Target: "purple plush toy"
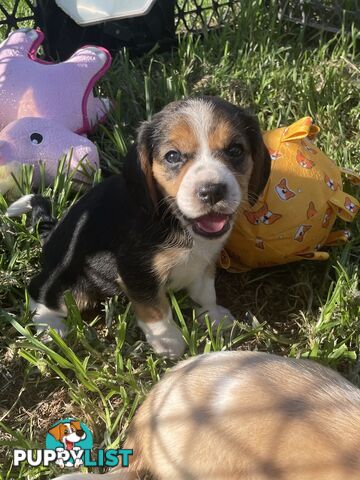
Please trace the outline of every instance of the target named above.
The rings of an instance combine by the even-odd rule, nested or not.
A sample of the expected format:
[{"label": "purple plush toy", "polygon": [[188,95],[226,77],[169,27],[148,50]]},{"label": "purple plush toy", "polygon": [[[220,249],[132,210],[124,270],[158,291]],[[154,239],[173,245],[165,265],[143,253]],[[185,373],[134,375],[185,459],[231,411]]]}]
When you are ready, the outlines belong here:
[{"label": "purple plush toy", "polygon": [[99,47],[89,46],[81,48],[65,62],[54,64],[42,61],[36,57],[36,52],[44,37],[39,30],[21,29],[11,33],[5,41],[0,44],[0,131],[0,186],[0,193],[6,193],[13,185],[10,172],[16,173],[23,162],[36,165],[41,161],[46,163],[47,178],[50,183],[55,174],[59,158],[73,149],[71,168],[76,167],[86,152],[89,161],[93,166],[98,167],[98,157],[95,145],[81,135],[89,131],[106,116],[110,106],[109,100],[93,97],[93,88],[97,80],[104,74],[111,64],[111,57],[108,51]]}]

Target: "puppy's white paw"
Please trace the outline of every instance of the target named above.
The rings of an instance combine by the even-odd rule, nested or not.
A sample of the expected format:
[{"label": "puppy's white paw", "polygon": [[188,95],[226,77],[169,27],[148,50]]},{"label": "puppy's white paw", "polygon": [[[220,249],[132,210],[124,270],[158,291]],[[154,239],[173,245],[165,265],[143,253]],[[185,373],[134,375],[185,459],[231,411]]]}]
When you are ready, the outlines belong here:
[{"label": "puppy's white paw", "polygon": [[[38,319],[35,315],[34,318],[34,323],[36,323],[36,329],[37,333],[41,333],[46,331],[50,327],[54,329],[61,337],[65,337],[67,335],[68,331],[68,330],[63,320],[59,318],[54,319],[53,318],[51,322],[47,320],[42,319]],[[43,335],[43,339],[47,338],[47,335]],[[49,339],[51,339],[49,335]]]},{"label": "puppy's white paw", "polygon": [[155,322],[149,322],[149,323],[138,320],[138,325],[143,331],[149,344],[151,345],[154,350],[158,355],[165,356],[169,358],[177,358],[182,355],[185,349],[186,345],[181,333],[181,332],[172,319],[171,310],[169,314],[164,320],[162,320]]},{"label": "puppy's white paw", "polygon": [[[33,321],[36,325],[36,329],[39,334],[47,330],[48,326],[52,328],[62,337],[66,336],[68,331],[66,325],[64,321],[64,313],[59,311],[50,309],[43,304],[35,302],[30,296],[29,306],[31,311],[35,312],[33,319]],[[51,340],[50,336],[45,335],[42,337],[43,341]]]},{"label": "puppy's white paw", "polygon": [[205,317],[207,313],[211,321],[215,325],[217,325],[223,321],[223,325],[228,325],[233,323],[235,319],[231,313],[228,309],[220,305],[215,305],[207,307],[206,306],[196,309],[196,312],[200,319],[204,321]]}]

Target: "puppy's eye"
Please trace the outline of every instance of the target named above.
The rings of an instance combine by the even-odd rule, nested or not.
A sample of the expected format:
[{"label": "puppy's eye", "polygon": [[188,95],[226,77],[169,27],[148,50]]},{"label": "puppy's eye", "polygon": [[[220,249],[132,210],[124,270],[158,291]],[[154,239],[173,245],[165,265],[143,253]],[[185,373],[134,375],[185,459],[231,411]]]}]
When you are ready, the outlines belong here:
[{"label": "puppy's eye", "polygon": [[168,151],[165,156],[165,160],[170,164],[176,164],[181,163],[183,162],[183,158],[180,152],[176,151]]},{"label": "puppy's eye", "polygon": [[34,145],[40,144],[43,140],[43,136],[40,134],[35,132],[30,135],[30,139],[31,143],[36,144]]},{"label": "puppy's eye", "polygon": [[244,153],[244,149],[242,145],[237,143],[233,143],[235,144],[231,144],[225,151],[225,152],[228,156],[236,158],[237,157],[241,157]]}]

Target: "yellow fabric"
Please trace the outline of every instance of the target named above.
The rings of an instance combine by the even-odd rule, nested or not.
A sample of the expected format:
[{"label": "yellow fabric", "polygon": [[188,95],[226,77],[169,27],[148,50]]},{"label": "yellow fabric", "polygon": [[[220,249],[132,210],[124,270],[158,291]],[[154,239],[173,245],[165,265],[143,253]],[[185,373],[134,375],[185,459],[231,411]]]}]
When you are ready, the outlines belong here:
[{"label": "yellow fabric", "polygon": [[[272,159],[271,175],[262,195],[253,207],[248,204],[238,215],[234,228],[219,261],[220,266],[231,271],[244,271],[252,268],[272,266],[305,259],[324,260],[328,259],[328,253],[319,251],[320,246],[337,244],[348,239],[347,231],[330,232],[337,216],[347,221],[353,220],[359,209],[359,201],[342,191],[341,170],[323,153],[316,147],[312,141],[319,131],[319,127],[313,125],[311,117],[306,117],[285,128],[280,128],[264,133],[263,137]],[[352,171],[343,172],[359,182],[360,177]]]}]

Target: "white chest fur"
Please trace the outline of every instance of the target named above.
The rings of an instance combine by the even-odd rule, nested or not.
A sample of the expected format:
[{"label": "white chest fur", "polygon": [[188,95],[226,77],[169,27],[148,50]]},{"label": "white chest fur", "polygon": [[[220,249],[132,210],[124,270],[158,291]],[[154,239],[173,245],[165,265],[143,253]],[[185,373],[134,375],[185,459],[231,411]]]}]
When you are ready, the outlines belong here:
[{"label": "white chest fur", "polygon": [[175,290],[179,290],[188,286],[201,276],[203,275],[207,266],[213,264],[216,260],[224,243],[225,239],[207,239],[196,236],[194,239],[193,247],[185,257],[182,257],[182,261],[171,270],[168,286]]}]

